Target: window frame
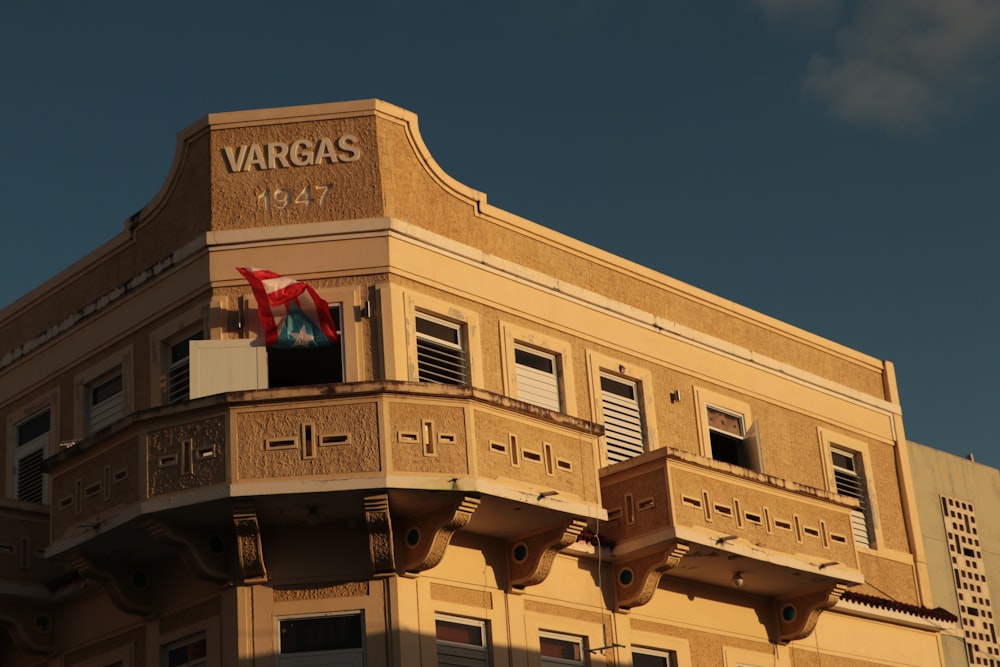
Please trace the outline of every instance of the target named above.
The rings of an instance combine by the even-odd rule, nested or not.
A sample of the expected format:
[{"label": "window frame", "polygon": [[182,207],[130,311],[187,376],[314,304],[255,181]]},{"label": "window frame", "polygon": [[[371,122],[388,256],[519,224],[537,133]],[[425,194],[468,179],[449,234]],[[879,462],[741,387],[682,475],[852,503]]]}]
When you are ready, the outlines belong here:
[{"label": "window frame", "polygon": [[[538,630],[538,636],[539,646],[538,653],[541,667],[566,665],[573,666],[580,666],[584,667],[589,664],[589,653],[587,640],[587,636],[544,630]],[[573,644],[579,647],[580,656],[579,660],[560,658],[553,656],[543,656],[541,647],[543,639],[549,639],[569,644]]]},{"label": "window frame", "polygon": [[[461,386],[470,385],[471,375],[469,365],[468,337],[464,323],[452,320],[422,309],[417,309],[414,314],[413,322],[414,332],[414,343],[416,355],[415,379],[419,382],[423,382]],[[423,379],[423,372],[421,366],[422,342],[425,355],[427,351],[427,346],[437,346],[437,350],[431,349],[430,352],[448,354],[449,351],[456,354],[448,359],[457,359],[456,367],[461,375],[458,381],[449,382],[438,380]],[[450,330],[456,333],[457,343],[427,332],[421,332],[419,325],[420,321]],[[451,373],[447,371],[442,371],[436,374],[442,378]]]},{"label": "window frame", "polygon": [[[41,450],[43,460],[54,453],[59,434],[60,395],[58,389],[53,389],[39,398],[33,400],[22,407],[9,412],[6,419],[6,447],[7,461],[11,462],[7,479],[7,497],[24,502],[45,505],[50,504],[51,483],[48,475],[41,471],[42,499],[40,503],[18,498],[19,486],[18,480],[20,469],[19,463],[22,458]],[[32,447],[28,450],[19,453],[18,437],[20,428],[46,412],[49,416],[48,440],[24,444]]]},{"label": "window frame", "polygon": [[[190,375],[191,365],[190,342],[194,340],[204,340],[204,333],[201,328],[189,330],[162,342],[163,351],[161,368],[162,378],[160,402],[165,405],[180,403],[189,400],[190,392]],[[183,396],[175,396],[174,385],[175,372],[183,368],[184,386]],[[183,345],[186,353],[182,359],[175,361],[173,357],[174,350]]]},{"label": "window frame", "polygon": [[200,641],[204,644],[204,654],[199,658],[178,665],[175,667],[207,667],[209,664],[209,641],[206,632],[202,631],[160,645],[160,662],[163,667],[172,667],[167,662],[170,652],[177,649],[185,646],[189,646]]},{"label": "window frame", "polygon": [[630,652],[643,652],[652,655],[668,654],[672,660],[669,667],[691,667],[692,663],[689,642],[685,639],[666,635],[656,632],[643,631],[632,628],[630,634]]},{"label": "window frame", "polygon": [[[696,386],[694,390],[700,445],[700,454],[707,458],[758,473],[765,473],[763,450],[760,440],[760,424],[754,420],[752,410],[749,404],[743,401]],[[744,465],[716,457],[713,445],[713,433],[730,440],[740,442],[742,449],[737,455],[737,462],[742,457],[748,465]],[[742,435],[739,439],[731,433],[713,426],[708,415],[710,410],[740,419]]]},{"label": "window frame", "polygon": [[519,388],[519,365],[517,361],[517,349],[522,348],[529,353],[541,355],[552,355],[555,359],[554,371],[559,405],[558,411],[565,414],[578,415],[579,411],[576,401],[574,376],[570,343],[506,321],[500,321],[500,332],[503,348],[501,368],[505,395],[535,405],[539,404],[520,397]]},{"label": "window frame", "polygon": [[[41,463],[51,450],[52,434],[52,414],[51,409],[45,408],[28,417],[15,423],[14,428],[12,467],[12,484],[11,488],[15,499],[38,504],[47,504],[48,494],[48,476],[43,473]],[[22,478],[21,480],[22,462],[38,453],[42,454],[40,459],[30,470],[37,470],[37,482],[32,483],[32,487],[38,485],[39,499],[21,497]],[[47,421],[45,431],[25,442],[21,442],[21,430],[37,420],[44,416]]]},{"label": "window frame", "polygon": [[869,544],[861,544],[856,538],[852,519],[852,535],[856,548],[871,550],[877,550],[883,541],[878,511],[878,503],[876,495],[875,472],[871,464],[872,458],[869,445],[857,439],[820,427],[818,431],[821,458],[828,490],[839,495],[845,495],[839,493],[836,477],[837,468],[832,457],[834,450],[853,455],[855,462],[860,461],[862,473],[861,479],[867,499],[867,510],[865,514],[869,540]]},{"label": "window frame", "polygon": [[643,646],[637,646],[633,645],[630,651],[633,665],[634,665],[636,655],[643,655],[658,658],[664,658],[666,662],[664,667],[678,667],[678,652],[674,650],[669,649],[651,648]]},{"label": "window frame", "polygon": [[112,421],[117,421],[131,414],[133,410],[132,362],[133,354],[132,347],[128,346],[117,353],[107,357],[76,375],[74,381],[74,433],[84,436],[93,434],[97,429],[92,428],[91,413],[91,391],[105,381],[116,375],[121,374],[121,414]]},{"label": "window frame", "polygon": [[[489,621],[484,619],[477,619],[436,612],[434,615],[435,633],[436,664],[440,664],[440,657],[442,643],[447,648],[457,649],[468,654],[461,657],[465,660],[464,664],[470,664],[478,660],[485,667],[491,666],[491,643],[489,627]],[[453,624],[480,628],[481,644],[477,645],[443,639],[437,636],[437,625],[439,621]]]},{"label": "window frame", "polygon": [[[601,379],[603,373],[635,383],[637,387],[639,412],[642,423],[644,454],[659,447],[657,438],[655,392],[652,374],[647,368],[626,363],[621,360],[588,350],[587,359],[588,372],[590,379],[592,420],[603,424],[605,420],[603,394]],[[613,465],[608,459],[607,434],[602,437],[600,457],[604,465]]]},{"label": "window frame", "polygon": [[[87,432],[94,433],[108,427],[125,416],[125,382],[123,372],[119,369],[106,375],[99,377],[85,385],[85,420]],[[117,382],[117,388],[107,396],[96,400],[96,394],[101,390]]]},{"label": "window frame", "polygon": [[[516,398],[521,401],[557,412],[563,412],[563,404],[560,377],[560,360],[559,355],[517,341],[514,345]],[[551,369],[547,371],[519,360],[519,354],[533,357],[551,365]]]},{"label": "window frame", "polygon": [[[609,465],[623,462],[641,455],[649,451],[642,407],[642,388],[639,382],[627,377],[602,370],[599,376],[602,420],[605,427],[605,459]],[[620,428],[610,423],[611,419],[609,405],[614,407],[616,412],[624,416],[614,420],[627,425]],[[627,389],[631,397],[605,388],[605,382],[615,384]],[[628,436],[627,431],[638,432],[638,452],[633,442],[625,443]],[[633,421],[638,424],[636,431],[631,431],[627,428]],[[612,461],[612,450],[617,460]]]},{"label": "window frame", "polygon": [[[341,301],[328,301],[324,298],[335,324],[339,339],[331,346],[303,348],[266,348],[266,361],[268,368],[268,388],[303,386],[314,384],[343,383],[347,381],[346,357],[344,334],[344,322],[346,309]],[[274,384],[274,366],[282,366],[280,357],[284,354],[298,355],[298,359],[294,360],[294,364],[302,363],[303,356],[311,353],[315,356],[323,355],[324,351],[328,353],[333,348],[336,364],[340,371],[340,379],[321,380],[317,382],[288,383]]]},{"label": "window frame", "polygon": [[[301,661],[312,660],[326,656],[338,655],[343,657],[351,656],[360,658],[360,664],[366,664],[368,647],[366,614],[364,609],[348,609],[325,612],[275,615],[274,620],[275,639],[274,648],[274,653],[278,667],[294,666]],[[282,653],[282,623],[289,621],[298,621],[355,616],[359,618],[360,626],[360,640],[361,646],[357,648],[320,650],[316,651],[299,651],[287,653]]]}]

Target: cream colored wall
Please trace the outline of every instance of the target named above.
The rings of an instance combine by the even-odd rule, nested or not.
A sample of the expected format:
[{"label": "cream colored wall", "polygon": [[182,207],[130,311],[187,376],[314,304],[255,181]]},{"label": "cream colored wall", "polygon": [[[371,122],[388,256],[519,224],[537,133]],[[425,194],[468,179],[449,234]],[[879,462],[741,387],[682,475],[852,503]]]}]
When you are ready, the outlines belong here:
[{"label": "cream colored wall", "polygon": [[[356,339],[354,379],[368,379],[380,373],[382,355],[387,379],[413,379],[412,313],[414,307],[439,308],[443,303],[456,311],[443,313],[468,323],[473,334],[473,385],[496,393],[510,393],[510,374],[503,368],[513,336],[505,331],[532,332],[558,343],[570,371],[567,412],[583,419],[595,418],[594,367],[609,363],[646,382],[651,445],[704,451],[699,390],[746,404],[763,427],[764,467],[766,473],[830,490],[820,431],[833,432],[863,443],[870,457],[881,539],[878,548],[861,554],[861,565],[874,591],[903,601],[920,602],[905,521],[910,483],[898,439],[901,425],[891,370],[876,360],[635,265],[489,206],[484,195],[452,181],[426,152],[412,115],[382,102],[212,116],[181,135],[177,157],[163,191],[136,216],[125,233],[0,313],[0,417],[9,418],[58,388],[60,440],[79,437],[79,379],[95,366],[131,350],[130,402],[135,411],[156,404],[159,358],[151,346],[198,314],[215,336],[251,335],[235,331],[237,297],[251,295],[233,266],[258,265],[310,280],[320,290],[347,290],[353,294],[354,307],[371,298],[382,306],[375,322],[358,316],[348,322]],[[608,627],[650,642],[661,631],[677,634],[691,652],[693,664],[725,664],[724,647],[766,654],[770,650],[753,609],[726,594],[663,589],[641,611],[615,618],[593,606],[594,566],[573,557],[559,557],[552,577],[524,595],[502,595],[489,589],[490,612],[510,625],[511,664],[526,664],[539,627],[570,628],[567,618],[581,622],[593,645]],[[273,591],[265,586],[231,592],[220,605],[245,628],[252,614],[304,613],[335,606],[362,605],[382,615],[382,596],[399,596],[389,621],[410,628],[403,610],[422,609],[419,623],[426,624],[426,599],[460,610],[466,598],[484,601],[488,589],[496,584],[450,573],[483,571],[483,556],[476,545],[449,550],[444,564],[419,579],[377,583],[378,593],[332,588],[328,594]],[[308,167],[229,173],[223,156],[227,147],[347,134],[358,136],[358,159]],[[328,199],[266,211],[262,194],[279,186],[292,192],[330,185]],[[95,312],[12,361],[9,349],[34,339],[92,304]],[[249,645],[244,637],[225,651],[244,656],[273,642],[273,633],[258,626]],[[387,639],[384,656],[374,659],[390,663],[413,647],[413,639]],[[120,294],[113,292],[155,263],[171,258],[162,272]],[[150,635],[134,629],[139,625],[120,623],[120,634],[138,632],[139,655],[150,655]],[[68,656],[80,664],[114,642],[109,638]],[[296,555],[278,548],[277,572],[293,570]],[[830,623],[830,634],[849,637],[850,625]],[[808,651],[779,651],[780,662],[799,654],[807,662]],[[244,474],[269,472],[251,460]],[[107,464],[95,457],[91,464],[95,472]],[[113,456],[115,442],[99,455]],[[362,219],[384,219],[385,223],[362,223]]]}]

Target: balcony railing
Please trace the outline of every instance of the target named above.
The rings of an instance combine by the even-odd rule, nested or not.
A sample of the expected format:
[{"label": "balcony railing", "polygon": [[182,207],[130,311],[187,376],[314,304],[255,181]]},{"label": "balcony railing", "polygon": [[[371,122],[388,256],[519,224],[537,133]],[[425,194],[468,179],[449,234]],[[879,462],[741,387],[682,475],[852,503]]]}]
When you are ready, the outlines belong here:
[{"label": "balcony railing", "polygon": [[[149,528],[149,518],[188,528],[228,522],[240,534],[249,510],[256,531],[261,523],[309,522],[374,516],[391,511],[396,538],[411,547],[399,569],[424,569],[430,563],[414,545],[429,531],[440,538],[441,526],[423,526],[437,516],[439,523],[510,540],[516,563],[525,563],[524,550],[545,550],[538,544],[571,541],[588,520],[606,516],[600,504],[597,456],[601,426],[470,387],[408,382],[374,382],[232,392],[141,412],[45,461],[52,480],[52,553],[126,549],[138,524],[162,542],[184,541],[162,527]],[[524,582],[538,575],[526,572]]]},{"label": "balcony railing", "polygon": [[[857,501],[674,449],[664,448],[601,470],[602,497],[610,519],[601,532],[615,544],[615,571],[618,606],[627,609],[649,601],[662,575],[773,598],[783,609],[798,599],[800,607],[831,606],[846,588],[863,582],[852,532],[851,515]],[[819,602],[804,603],[803,596],[816,598]],[[782,641],[795,634],[777,633]]]}]

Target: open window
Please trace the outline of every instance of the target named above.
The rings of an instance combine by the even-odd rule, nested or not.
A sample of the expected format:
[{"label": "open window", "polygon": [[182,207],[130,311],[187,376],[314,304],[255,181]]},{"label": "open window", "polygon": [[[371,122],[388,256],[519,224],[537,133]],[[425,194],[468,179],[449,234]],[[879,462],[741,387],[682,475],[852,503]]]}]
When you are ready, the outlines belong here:
[{"label": "open window", "polygon": [[267,348],[268,387],[281,387],[344,382],[344,364],[343,341],[341,322],[341,309],[339,305],[331,305],[329,310],[338,334],[338,341],[331,345],[296,348]]},{"label": "open window", "polygon": [[706,412],[711,450],[711,458],[751,470],[760,471],[760,445],[758,433],[758,426],[755,422],[748,428],[742,414],[707,405]]},{"label": "open window", "polygon": [[820,450],[829,489],[843,496],[858,500],[859,506],[851,512],[851,525],[855,543],[860,546],[868,548],[876,548],[881,538],[878,523],[877,501],[873,479],[874,472],[868,464],[872,461],[869,444],[859,439],[852,438],[825,428],[818,428]]},{"label": "open window", "polygon": [[871,528],[871,505],[864,473],[863,460],[859,454],[843,448],[834,446],[830,450],[836,493],[859,500],[859,507],[852,511],[851,519],[853,535],[856,543],[863,546],[871,546],[872,541]]},{"label": "open window", "polygon": [[51,412],[47,409],[16,424],[14,428],[14,463],[13,470],[15,497],[19,500],[36,503],[43,503],[47,501],[47,480],[42,471],[42,462],[47,455],[50,448],[51,436]]},{"label": "open window", "polygon": [[698,387],[694,387],[697,415],[701,441],[701,454],[712,459],[758,472],[763,472],[763,463],[760,430],[759,424],[753,420],[750,405],[738,399]]}]

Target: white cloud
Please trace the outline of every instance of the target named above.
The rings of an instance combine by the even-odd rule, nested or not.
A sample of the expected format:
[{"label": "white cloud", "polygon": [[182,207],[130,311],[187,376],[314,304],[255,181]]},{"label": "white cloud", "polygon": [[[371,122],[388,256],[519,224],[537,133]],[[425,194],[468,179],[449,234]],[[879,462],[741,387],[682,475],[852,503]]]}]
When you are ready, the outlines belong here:
[{"label": "white cloud", "polygon": [[[815,54],[808,64],[803,82],[804,91],[827,106],[832,115],[846,121],[881,126],[893,132],[902,133],[926,130],[937,120],[966,112],[979,91],[999,81],[997,57],[1000,53],[1000,4],[992,0],[858,0],[849,6],[850,10],[836,35],[836,48],[834,54]],[[813,8],[824,0],[755,0],[757,5],[773,16],[792,7]]]}]

